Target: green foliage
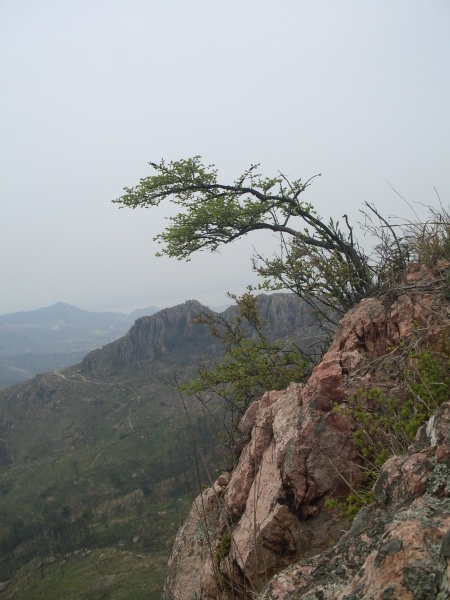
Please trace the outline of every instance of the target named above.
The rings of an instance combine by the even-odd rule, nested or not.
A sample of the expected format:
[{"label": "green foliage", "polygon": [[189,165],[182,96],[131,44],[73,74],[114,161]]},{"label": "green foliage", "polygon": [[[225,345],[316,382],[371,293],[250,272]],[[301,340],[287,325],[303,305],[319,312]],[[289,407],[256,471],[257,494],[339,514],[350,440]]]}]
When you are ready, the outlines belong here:
[{"label": "green foliage", "polygon": [[425,350],[411,354],[411,359],[413,362],[409,371],[406,375],[406,380],[413,395],[418,405],[423,407],[420,413],[425,419],[429,417],[431,412],[437,408],[441,403],[449,399],[450,379],[450,359],[448,361],[449,349],[444,345],[443,352],[443,356],[447,355],[447,362],[437,360],[436,356],[429,350]]},{"label": "green foliage", "polygon": [[231,184],[223,184],[218,179],[218,172],[214,165],[204,165],[200,156],[167,163],[162,159],[159,163],[149,162],[156,174],[141,179],[137,187],[124,189],[125,194],[113,201],[124,207],[157,207],[164,201],[175,205],[177,214],[168,217],[169,225],[154,239],[163,246],[160,253],[188,261],[194,252],[202,250],[217,251],[220,247],[254,231],[266,230],[280,235],[280,252],[269,259],[255,252],[253,267],[263,278],[261,289],[273,290],[288,289],[294,292],[315,310],[322,323],[330,322],[334,325],[346,311],[374,290],[392,286],[411,259],[424,262],[433,268],[440,259],[450,259],[450,217],[447,210],[429,208],[430,216],[425,223],[403,220],[392,223],[381,215],[372,204],[365,203],[363,231],[378,242],[370,252],[363,251],[354,237],[347,215],[343,215],[344,227],[334,220],[323,220],[311,204],[300,199],[313,178],[303,183],[301,179],[291,181],[280,172],[274,177],[263,177],[258,171],[259,165],[253,164]]},{"label": "green foliage", "polygon": [[[106,551],[118,549],[143,553],[147,565],[157,555],[162,578],[174,535],[189,508],[192,493],[190,473],[196,468],[196,438],[205,452],[208,469],[213,470],[218,443],[215,433],[203,417],[190,423],[173,408],[178,400],[173,390],[160,381],[165,368],[177,368],[180,373],[191,373],[200,355],[191,351],[186,369],[180,366],[180,354],[174,363],[148,364],[126,373],[123,378],[93,379],[86,372],[82,377],[76,367],[61,374],[42,375],[22,386],[20,395],[13,389],[0,391],[0,436],[5,442],[7,463],[2,470],[0,493],[0,581],[19,577],[22,572],[31,580],[42,578],[32,565],[50,555],[59,561],[70,553],[69,563],[81,548]],[[72,568],[67,567],[65,582],[68,586]],[[203,463],[200,467],[200,476],[207,478]],[[80,595],[89,588],[79,587]],[[9,420],[15,423],[14,429],[8,426]],[[53,576],[49,567],[45,577]],[[51,597],[66,597],[56,592]],[[140,541],[132,542],[136,535]]]},{"label": "green foliage", "polygon": [[[356,270],[352,261],[344,259],[340,251],[336,249],[332,251],[323,247],[306,245],[302,240],[294,237],[285,252],[269,260],[259,255],[254,263],[256,271],[266,280],[260,287],[267,290],[288,289],[297,294],[314,308],[318,317],[328,321],[335,322],[366,295],[373,280],[373,273],[368,264],[361,263],[361,268]],[[335,230],[337,235],[342,235],[338,228],[340,224],[330,221],[329,228]]]},{"label": "green foliage", "polygon": [[[125,188],[125,194],[114,202],[133,208],[157,206],[166,199],[182,209],[180,213],[170,219],[171,225],[154,239],[166,245],[161,253],[181,259],[187,259],[194,252],[202,249],[217,250],[219,246],[251,231],[272,211],[279,211],[284,218],[288,218],[293,212],[287,200],[292,199],[296,207],[296,212],[304,211],[309,213],[312,209],[309,205],[298,202],[298,196],[308,186],[299,180],[287,185],[282,176],[271,178],[263,178],[257,171],[258,165],[253,165],[247,170],[231,185],[220,184],[217,180],[217,169],[212,165],[204,166],[199,156],[167,163],[163,160],[159,163],[149,162],[157,174],[141,179],[139,185],[134,188]],[[267,227],[277,231],[276,223]]]},{"label": "green foliage", "polygon": [[215,557],[215,561],[217,565],[226,557],[227,557],[231,549],[232,538],[230,534],[223,534],[220,539],[219,546],[216,551]]},{"label": "green foliage", "polygon": [[225,354],[222,360],[212,365],[208,363],[201,364],[196,378],[179,386],[181,392],[189,395],[216,394],[222,398],[230,409],[239,417],[253,400],[260,396],[267,390],[284,388],[292,381],[301,381],[309,371],[312,363],[293,343],[273,342],[269,341],[262,331],[264,325],[257,310],[257,298],[249,291],[239,297],[229,295],[236,301],[238,310],[234,320],[230,321],[221,315],[210,312],[200,315],[197,319],[197,323],[208,324],[212,335],[220,340],[225,346]]},{"label": "green foliage", "polygon": [[219,183],[214,165],[204,166],[200,156],[168,163],[150,163],[157,174],[141,179],[138,186],[125,189],[125,193],[115,201],[123,207],[154,207],[165,201],[174,204],[180,212],[170,217],[168,227],[154,239],[164,246],[160,253],[187,261],[194,252],[201,250],[217,251],[220,246],[257,230],[266,230],[280,234],[282,253],[271,261],[259,255],[255,256],[255,268],[265,279],[264,288],[272,290],[286,288],[293,291],[315,308],[324,319],[334,320],[336,312],[342,313],[363,297],[373,285],[372,273],[365,256],[353,239],[353,230],[345,217],[346,225],[343,230],[337,222],[325,222],[309,203],[303,202],[300,197],[310,184],[311,179],[304,183],[300,180],[290,181],[281,173],[274,177],[263,177],[258,171],[258,165],[252,165],[231,184]]},{"label": "green foliage", "polygon": [[[396,396],[377,388],[361,392],[346,409],[357,424],[352,439],[358,448],[364,470],[365,480],[362,489],[354,490],[340,506],[346,516],[354,516],[361,506],[373,500],[371,488],[378,476],[380,469],[389,457],[404,454],[414,439],[418,430],[432,415],[438,406],[449,399],[450,379],[450,358],[449,348],[445,347],[443,352],[438,354],[428,349],[408,353],[407,368],[404,372],[404,387]],[[337,406],[334,410],[341,411],[342,407]]]},{"label": "green foliage", "polygon": [[84,552],[53,562],[45,561],[33,562],[29,571],[19,570],[14,579],[14,598],[18,600],[61,600],[61,598],[73,600],[88,600],[103,599],[126,600],[132,598],[136,600],[160,600],[165,573],[164,572],[165,557],[162,552],[151,556],[127,550],[103,549]]},{"label": "green foliage", "polygon": [[[126,188],[123,196],[115,201],[123,207],[155,207],[166,201],[176,206],[177,215],[170,216],[167,228],[154,239],[163,246],[160,253],[188,261],[193,253],[202,250],[217,251],[220,247],[254,231],[267,230],[280,235],[280,252],[271,259],[256,253],[252,266],[264,280],[259,289],[273,290],[290,289],[313,308],[322,324],[327,321],[335,325],[344,313],[369,294],[398,287],[403,271],[411,260],[424,262],[440,274],[431,285],[440,284],[444,297],[450,297],[450,219],[448,211],[430,209],[431,217],[424,223],[403,221],[392,223],[379,214],[375,207],[366,203],[364,232],[376,241],[369,257],[359,245],[345,214],[343,227],[331,219],[324,221],[311,205],[300,198],[312,181],[290,181],[281,173],[271,178],[263,177],[254,164],[231,184],[220,183],[215,165],[206,166],[197,157],[168,163],[150,163],[156,174],[145,178],[134,188]],[[196,379],[179,387],[182,392],[199,396],[214,392],[224,399],[233,412],[241,413],[250,402],[265,390],[283,387],[292,380],[301,380],[307,365],[292,346],[267,342],[260,332],[260,326],[249,294],[238,301],[240,315],[234,325],[204,314],[198,322],[210,324],[212,334],[221,339],[226,346],[225,359],[216,365],[203,363]],[[434,408],[446,398],[449,381],[448,358],[443,361],[426,350],[410,356],[404,393],[396,398],[377,389],[370,390],[348,408],[357,425],[353,440],[359,448],[367,483],[371,483],[388,456],[403,452]],[[367,489],[350,495],[346,504],[347,515],[353,514],[360,504],[369,501],[372,493]],[[251,337],[243,325],[244,321],[253,331]]]},{"label": "green foliage", "polygon": [[338,509],[342,516],[347,519],[352,519],[356,516],[363,506],[370,504],[374,499],[374,494],[372,490],[372,485],[366,485],[354,491],[347,496],[343,502],[333,498],[326,500],[325,506],[330,509]]}]

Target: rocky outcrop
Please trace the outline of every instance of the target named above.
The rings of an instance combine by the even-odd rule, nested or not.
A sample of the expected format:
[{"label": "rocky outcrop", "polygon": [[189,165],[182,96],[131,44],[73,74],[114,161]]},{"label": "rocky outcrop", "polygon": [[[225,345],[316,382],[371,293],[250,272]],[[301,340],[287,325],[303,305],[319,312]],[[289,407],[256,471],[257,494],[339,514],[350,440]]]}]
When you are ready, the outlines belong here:
[{"label": "rocky outcrop", "polygon": [[[81,369],[83,373],[102,378],[116,375],[127,369],[144,365],[157,360],[165,360],[188,349],[203,355],[218,355],[222,350],[221,344],[210,335],[210,328],[206,325],[200,325],[193,322],[200,313],[210,312],[209,308],[194,300],[189,300],[182,304],[162,310],[155,314],[137,319],[127,334],[118,340],[88,354],[83,360]],[[314,324],[314,318],[309,308],[294,294],[279,294],[265,295],[258,295],[258,310],[265,325],[264,332],[268,339],[288,338],[295,341],[301,348],[306,349],[320,338],[320,332]],[[232,322],[238,307],[231,306],[223,314],[223,319]]]},{"label": "rocky outcrop", "polygon": [[124,369],[148,363],[155,360],[164,358],[177,346],[184,346],[195,341],[199,344],[207,344],[209,334],[207,326],[195,325],[193,320],[205,307],[195,300],[191,300],[179,305],[161,311],[153,315],[138,319],[125,336],[101,349],[89,353],[82,362],[82,372],[102,377],[113,375]]},{"label": "rocky outcrop", "polygon": [[[263,330],[268,339],[286,339],[296,342],[302,349],[307,350],[312,343],[316,343],[319,338],[323,337],[323,333],[317,326],[317,319],[309,306],[293,293],[275,293],[273,294],[260,294],[257,298],[257,305],[259,314],[263,323]],[[233,305],[223,312],[225,319],[232,320],[237,311],[237,307]]]},{"label": "rocky outcrop", "polygon": [[362,598],[373,600],[447,600],[450,596],[450,403],[445,403],[421,430],[416,441],[405,456],[390,458],[383,467],[375,487],[375,502],[360,513],[349,530],[333,548],[283,571],[275,576],[265,590],[257,597],[261,600],[315,599],[328,600],[356,600]]},{"label": "rocky outcrop", "polygon": [[[355,521],[352,530],[342,537],[342,528],[348,529],[339,512],[328,508],[327,500],[344,498],[360,481],[362,476],[352,434],[355,424],[345,408],[347,401],[369,386],[393,387],[400,374],[386,369],[381,357],[411,340],[439,339],[441,322],[436,320],[436,295],[433,291],[434,274],[422,265],[410,265],[403,286],[387,297],[366,299],[342,319],[332,345],[305,385],[295,383],[282,392],[269,392],[250,406],[240,424],[244,443],[237,467],[198,497],[186,522],[175,541],[163,598],[169,600],[253,598],[260,592],[263,599],[300,598],[338,598],[356,600],[360,598],[430,598],[435,596],[411,595],[409,582],[435,573],[439,594],[446,565],[438,560],[442,538],[449,527],[447,483],[433,496],[431,484],[439,473],[445,480],[450,450],[448,408],[444,407],[407,456],[393,458],[385,465],[376,490],[377,502]],[[390,571],[393,559],[397,555],[407,561]],[[330,584],[327,578],[334,568],[337,577]],[[332,410],[335,404],[343,406],[341,411]],[[422,541],[411,542],[420,533]],[[415,517],[422,510],[423,521]]]}]

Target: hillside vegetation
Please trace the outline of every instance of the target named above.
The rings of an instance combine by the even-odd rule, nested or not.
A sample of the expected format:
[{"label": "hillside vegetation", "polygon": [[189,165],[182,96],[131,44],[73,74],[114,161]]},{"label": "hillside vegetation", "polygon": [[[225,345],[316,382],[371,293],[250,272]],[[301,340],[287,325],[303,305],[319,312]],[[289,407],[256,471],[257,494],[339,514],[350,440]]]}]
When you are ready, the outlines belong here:
[{"label": "hillside vegetation", "polygon": [[[198,584],[199,570],[209,569],[201,583],[228,598],[228,590],[243,598],[253,597],[270,575],[305,552],[308,556],[336,537],[343,521],[342,506],[325,506],[327,500],[345,503],[351,489],[370,480],[364,458],[372,460],[371,449],[359,447],[352,433],[368,425],[349,410],[342,417],[333,405],[347,402],[345,384],[358,382],[366,360],[371,360],[369,344],[380,344],[378,332],[371,339],[371,326],[376,323],[380,333],[395,323],[398,332],[383,339],[383,349],[405,343],[400,319],[391,314],[405,292],[418,307],[430,290],[446,303],[450,295],[450,217],[446,211],[432,211],[424,223],[391,224],[368,204],[365,229],[376,243],[370,255],[361,248],[345,215],[344,226],[322,220],[311,206],[299,199],[311,182],[289,181],[283,175],[264,179],[253,166],[231,185],[217,183],[217,171],[203,165],[198,157],[183,162],[151,164],[157,173],[117,200],[125,206],[155,206],[165,199],[182,207],[158,239],[163,245],[162,253],[184,259],[200,249],[213,250],[259,228],[280,233],[280,255],[269,259],[255,255],[255,268],[264,278],[263,289],[291,289],[295,294],[260,296],[257,307],[267,332],[256,335],[256,346],[240,338],[240,327],[228,327],[229,312],[223,321],[193,300],[137,321],[125,337],[87,355],[76,367],[35,377],[32,381],[5,391],[0,397],[0,456],[3,466],[0,488],[0,577],[11,597],[126,598],[159,598],[169,550],[192,497],[213,482],[223,466],[227,472],[199,498],[208,502],[214,513],[206,517],[195,504],[189,519],[195,540],[181,534],[173,554],[165,597],[187,599],[176,566],[185,562],[184,581]],[[298,345],[301,369],[291,371],[301,378],[305,373],[304,353],[318,337],[316,323],[330,334],[342,315],[351,325],[347,337],[337,337],[324,362],[317,367],[306,384],[296,383],[284,392],[285,380],[275,378],[275,391],[264,394],[264,371],[292,365],[290,350],[286,364],[279,360],[290,341]],[[417,266],[420,280],[422,266],[436,278],[412,282],[421,293],[409,292],[405,279],[412,262]],[[260,489],[256,472],[261,463],[267,470],[265,503],[260,515],[256,510]],[[217,501],[221,494],[228,495],[229,514],[218,520],[213,538],[209,528],[219,513]],[[344,316],[359,306],[369,306],[368,326]],[[233,434],[237,416],[226,411],[230,407],[240,415],[247,409],[251,412],[236,439]],[[271,408],[287,395],[292,411],[277,419]],[[330,525],[316,538],[311,527],[317,515]],[[234,479],[230,471],[243,456],[245,464]],[[297,548],[298,532],[314,543]],[[275,469],[272,441],[281,441]],[[426,323],[412,319],[408,327],[428,329]],[[378,421],[372,437],[382,435],[385,422]],[[292,432],[295,447],[282,436]],[[368,400],[355,389],[356,402]],[[282,339],[281,345],[265,344],[267,340]],[[302,429],[306,424],[310,438],[307,444]],[[331,425],[333,445],[326,437]],[[273,563],[265,563],[268,548]],[[324,450],[335,448],[332,458]]]},{"label": "hillside vegetation", "polygon": [[[447,397],[449,381],[448,344],[448,301],[450,297],[450,214],[440,203],[421,219],[410,204],[414,219],[385,217],[367,201],[362,211],[364,245],[346,214],[340,222],[322,218],[303,197],[313,180],[290,179],[281,172],[271,177],[263,176],[255,163],[230,182],[220,180],[216,166],[204,164],[199,155],[185,160],[149,162],[153,172],[114,201],[123,207],[152,209],[162,204],[174,206],[165,229],[154,238],[161,246],[159,254],[187,261],[198,251],[215,250],[255,231],[267,231],[279,238],[278,251],[270,258],[254,250],[253,269],[264,279],[258,289],[290,289],[312,309],[322,328],[337,335],[320,364],[313,371],[306,384],[294,383],[283,391],[276,385],[259,399],[245,388],[253,368],[257,371],[268,355],[243,352],[233,331],[224,333],[231,345],[225,360],[213,370],[206,366],[195,380],[180,390],[199,394],[218,389],[229,408],[248,407],[238,426],[235,463],[196,499],[175,543],[163,596],[166,600],[254,599],[274,575],[289,564],[323,552],[330,541],[336,542],[348,519],[374,499],[373,485],[389,458],[405,451],[419,429]],[[410,576],[421,578],[418,553],[415,565],[403,564],[404,578],[392,587],[386,587],[381,597],[411,597],[395,590],[409,590],[424,598],[445,594],[450,589],[442,576],[446,568],[442,559],[434,572],[433,586],[414,585]],[[443,451],[427,464],[425,483],[413,490],[420,496],[427,490],[426,480],[434,477],[434,469],[445,469],[445,435],[442,439]],[[294,597],[303,577],[301,562],[297,579],[284,586],[290,575],[280,577],[280,589],[269,598]],[[435,550],[425,553],[430,566],[438,561]],[[436,526],[438,541],[447,522],[445,517]],[[359,580],[351,589],[376,589]],[[319,589],[318,597],[334,599],[330,585],[326,596]],[[424,588],[435,591],[434,596],[422,595]],[[270,353],[265,368],[271,373]],[[446,500],[440,497],[442,509],[446,510]],[[412,448],[413,457],[421,448]]]},{"label": "hillside vegetation", "polygon": [[[405,237],[395,236],[393,251],[382,237],[384,256],[378,287],[342,317],[332,343],[306,383],[293,383],[283,390],[267,391],[262,398],[250,404],[238,426],[242,437],[236,464],[195,499],[189,515],[175,541],[163,595],[164,600],[243,600],[304,599],[343,600],[351,598],[413,598],[445,600],[450,593],[450,401],[450,285],[450,222],[445,213],[426,223],[408,226]],[[407,263],[405,269],[392,262],[398,251]]]},{"label": "hillside vegetation", "polygon": [[[7,586],[20,598],[159,598],[171,543],[200,484],[209,484],[224,456],[217,429],[222,420],[220,403],[211,396],[207,411],[192,398],[188,400],[185,412],[177,391],[170,382],[174,375],[183,380],[190,379],[201,360],[219,358],[224,351],[220,342],[211,337],[208,326],[193,323],[194,316],[207,309],[193,300],[184,304],[138,320],[125,337],[87,355],[81,363],[68,369],[37,376],[30,381],[5,390],[0,395],[0,458],[2,465],[0,484],[0,581],[13,581]],[[296,295],[260,296],[259,303],[262,316],[269,324],[265,333],[276,338],[294,337],[303,345],[308,344],[308,328],[313,322]]]}]

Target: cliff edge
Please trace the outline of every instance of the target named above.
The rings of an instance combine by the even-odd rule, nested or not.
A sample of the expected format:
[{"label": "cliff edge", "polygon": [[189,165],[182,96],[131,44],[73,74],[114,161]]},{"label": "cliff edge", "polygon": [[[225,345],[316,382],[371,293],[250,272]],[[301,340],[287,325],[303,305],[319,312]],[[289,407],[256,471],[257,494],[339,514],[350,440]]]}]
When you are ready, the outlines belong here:
[{"label": "cliff edge", "polygon": [[176,537],[162,599],[167,600],[255,599],[278,600],[290,598],[355,600],[363,598],[376,600],[450,598],[450,550],[450,402],[443,402],[430,420],[418,432],[413,444],[401,455],[391,456],[381,469],[374,488],[375,499],[350,523],[332,501],[342,502],[367,477],[354,433],[357,426],[351,407],[359,397],[370,403],[368,390],[375,389],[387,394],[398,388],[401,400],[404,360],[416,348],[442,348],[448,334],[449,302],[443,298],[436,273],[422,265],[410,264],[401,285],[382,296],[365,299],[342,319],[330,348],[305,384],[292,383],[285,391],[270,391],[249,407],[239,426],[244,444],[235,470],[223,474],[194,501],[190,514]]}]

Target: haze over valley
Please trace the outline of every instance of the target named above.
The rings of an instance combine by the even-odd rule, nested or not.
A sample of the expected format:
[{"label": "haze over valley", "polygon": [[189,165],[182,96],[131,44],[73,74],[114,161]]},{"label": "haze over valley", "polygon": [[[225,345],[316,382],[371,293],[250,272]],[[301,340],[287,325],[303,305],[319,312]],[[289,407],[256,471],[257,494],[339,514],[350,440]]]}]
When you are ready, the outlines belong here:
[{"label": "haze over valley", "polygon": [[421,203],[434,203],[437,190],[442,200],[450,197],[447,158],[450,154],[450,89],[449,4],[444,0],[355,1],[227,0],[110,1],[106,12],[104,0],[0,0],[0,69],[3,92],[0,97],[1,154],[0,169],[0,315],[50,306],[59,301],[91,311],[130,312],[135,307],[153,305],[163,308],[194,298],[209,306],[223,306],[228,291],[239,294],[259,280],[252,270],[253,248],[269,257],[280,245],[270,233],[258,233],[222,248],[219,254],[197,253],[189,263],[154,256],[160,248],[153,238],[165,228],[170,213],[164,205],[151,210],[121,210],[110,202],[151,172],[149,161],[174,160],[201,155],[206,164],[215,163],[224,182],[234,182],[251,164],[260,163],[263,176],[275,177],[280,171],[291,180],[306,180],[320,173],[305,193],[304,200],[312,203],[322,217],[340,220],[345,213],[356,228],[364,201],[374,203],[384,215],[412,216],[398,192],[418,211]]},{"label": "haze over valley", "polygon": [[80,361],[88,351],[98,348],[125,334],[137,318],[157,312],[159,308],[151,307],[135,311],[130,314],[108,312],[96,313],[85,311],[63,303],[57,303],[51,306],[32,311],[0,315],[0,387],[4,387],[27,379],[38,373],[64,368]]},{"label": "haze over valley", "polygon": [[[296,594],[317,566],[320,575],[311,594],[334,600],[329,574],[342,578],[342,596],[359,598],[374,569],[388,579],[411,549],[418,552],[378,594],[389,599],[414,591],[423,599],[450,594],[450,442],[448,435],[450,252],[450,2],[443,0],[0,0],[0,600],[160,600],[167,576],[165,600],[223,599],[255,600],[269,580],[287,583],[279,570],[307,558],[294,574]],[[404,498],[424,509],[406,537],[388,538],[391,525],[402,528]],[[357,516],[355,538],[340,537],[363,504],[374,528]],[[418,430],[439,406],[438,418],[413,441]]]}]

